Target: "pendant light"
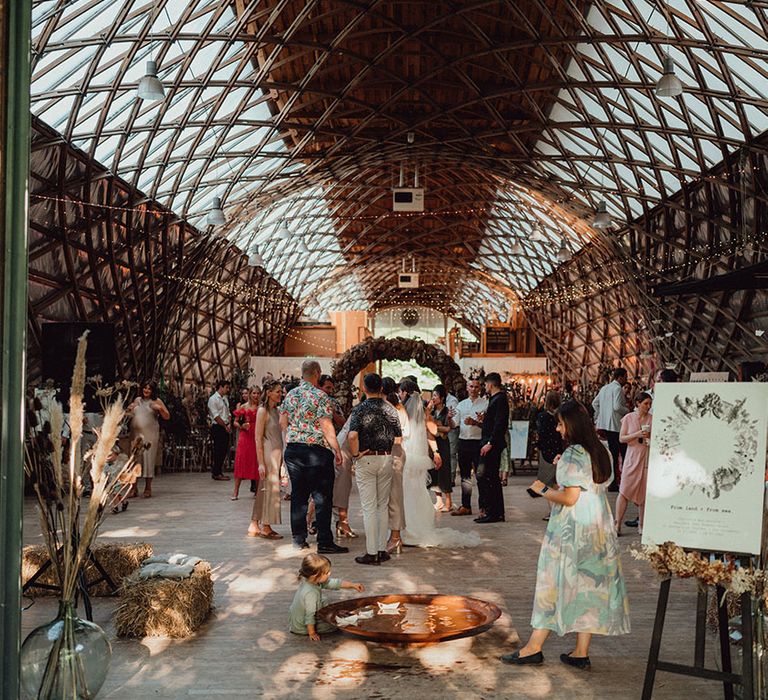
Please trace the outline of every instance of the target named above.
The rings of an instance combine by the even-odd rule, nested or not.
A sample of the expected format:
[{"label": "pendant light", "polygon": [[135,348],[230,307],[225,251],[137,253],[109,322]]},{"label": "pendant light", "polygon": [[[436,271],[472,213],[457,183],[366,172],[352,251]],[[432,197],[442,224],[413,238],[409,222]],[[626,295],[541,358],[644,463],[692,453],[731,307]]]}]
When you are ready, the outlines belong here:
[{"label": "pendant light", "polygon": [[671,56],[667,53],[663,61],[663,75],[659,80],[655,88],[655,94],[659,97],[675,97],[679,96],[683,93],[684,87],[682,82],[675,73],[675,63]]},{"label": "pendant light", "polygon": [[593,228],[602,229],[609,228],[612,224],[612,220],[610,215],[607,210],[607,204],[605,200],[601,200],[598,204],[592,224]]},{"label": "pendant light", "polygon": [[219,226],[226,224],[226,219],[223,211],[220,197],[217,196],[213,197],[212,207],[208,213],[207,220],[208,225]]},{"label": "pendant light", "polygon": [[146,66],[146,73],[140,80],[138,84],[138,97],[142,100],[154,101],[163,100],[165,96],[164,87],[158,76],[157,62],[153,60],[148,60]]},{"label": "pendant light", "polygon": [[570,260],[572,256],[570,249],[568,247],[565,239],[562,239],[560,247],[557,252],[557,259],[559,263],[564,263]]}]

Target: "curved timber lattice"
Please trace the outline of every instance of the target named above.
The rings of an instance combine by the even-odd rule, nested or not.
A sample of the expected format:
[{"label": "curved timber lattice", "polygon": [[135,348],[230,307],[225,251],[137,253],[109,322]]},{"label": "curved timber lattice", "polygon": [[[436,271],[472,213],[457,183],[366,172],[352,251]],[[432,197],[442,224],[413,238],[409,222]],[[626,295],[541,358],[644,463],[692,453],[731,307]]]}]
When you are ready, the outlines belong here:
[{"label": "curved timber lattice", "polygon": [[248,267],[244,255],[221,239],[213,242],[115,177],[99,169],[86,157],[65,144],[56,133],[36,121],[33,134],[31,168],[29,283],[29,377],[39,379],[41,324],[47,321],[109,322],[115,325],[119,372],[124,377],[141,379],[162,374],[168,379],[208,382],[236,367],[246,367],[250,355],[280,353],[286,332],[297,316],[297,303],[261,269]]},{"label": "curved timber lattice", "polygon": [[[659,285],[686,276],[702,279],[764,260],[764,133],[768,128],[768,18],[764,2],[704,0],[580,0],[471,0],[466,3],[364,0],[178,0],[34,2],[32,113],[133,191],[143,193],[175,218],[203,231],[212,196],[223,197],[228,220],[221,233],[245,254],[258,245],[268,271],[310,316],[337,308],[379,308],[406,303],[436,307],[478,330],[493,309],[519,303],[534,320],[555,363],[576,371],[616,352],[638,368],[672,362],[684,368],[736,367],[741,356],[766,355],[766,340],[754,333],[766,307],[763,289],[706,293],[700,302],[672,294],[652,295]],[[402,165],[406,183],[425,185],[427,210],[423,215],[393,215],[390,188],[398,183]],[[138,102],[134,96],[147,59],[157,60],[167,97],[159,102]],[[660,100],[653,92],[668,53],[686,87],[682,97]],[[421,290],[404,295],[391,281],[404,258],[425,274]],[[593,211],[603,198],[616,223],[614,230],[600,233],[589,227]],[[755,235],[749,255],[711,252],[740,244],[745,224]],[[563,240],[578,257],[562,269],[556,254]],[[215,332],[203,343],[216,357],[227,350]],[[735,174],[742,150],[750,172],[747,184]],[[71,286],[75,267],[62,258],[62,276]],[[241,279],[243,270],[227,260],[227,278]],[[576,299],[567,289],[600,283]],[[229,340],[243,337],[243,323]]]}]

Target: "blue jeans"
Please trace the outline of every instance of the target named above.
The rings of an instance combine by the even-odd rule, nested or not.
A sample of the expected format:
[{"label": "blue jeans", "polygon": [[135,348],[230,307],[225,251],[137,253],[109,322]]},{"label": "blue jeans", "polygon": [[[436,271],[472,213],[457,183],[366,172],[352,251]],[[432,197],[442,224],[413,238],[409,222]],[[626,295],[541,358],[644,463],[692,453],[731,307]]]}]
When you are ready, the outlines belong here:
[{"label": "blue jeans", "polygon": [[331,528],[331,520],[333,500],[333,488],[335,476],[334,465],[334,453],[325,447],[300,443],[288,443],[283,457],[291,482],[291,527],[293,543],[300,544],[307,541],[307,513],[309,497],[313,498],[315,505],[315,516],[318,530],[317,539],[318,545],[326,545],[334,543]]}]

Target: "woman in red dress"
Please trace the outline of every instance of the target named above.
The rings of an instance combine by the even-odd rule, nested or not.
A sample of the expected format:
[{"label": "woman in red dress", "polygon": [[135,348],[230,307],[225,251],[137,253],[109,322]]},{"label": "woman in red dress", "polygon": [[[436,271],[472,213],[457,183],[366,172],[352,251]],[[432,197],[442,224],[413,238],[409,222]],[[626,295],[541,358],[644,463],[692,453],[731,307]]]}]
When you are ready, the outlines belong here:
[{"label": "woman in red dress", "polygon": [[240,485],[243,480],[258,480],[259,476],[255,439],[255,427],[260,395],[260,388],[253,387],[249,390],[248,402],[241,405],[234,412],[235,424],[239,431],[234,467],[234,493],[231,500],[238,500]]}]

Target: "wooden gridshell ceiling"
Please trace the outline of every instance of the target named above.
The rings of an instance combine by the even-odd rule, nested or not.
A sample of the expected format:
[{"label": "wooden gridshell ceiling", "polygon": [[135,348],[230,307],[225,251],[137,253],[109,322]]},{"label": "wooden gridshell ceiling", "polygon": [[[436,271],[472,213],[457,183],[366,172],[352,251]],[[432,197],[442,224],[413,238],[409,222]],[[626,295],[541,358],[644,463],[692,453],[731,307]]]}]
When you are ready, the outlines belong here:
[{"label": "wooden gridshell ceiling", "polygon": [[[768,326],[768,286],[764,269],[768,260],[768,137],[762,137],[739,154],[633,225],[618,238],[591,244],[539,285],[524,301],[527,315],[544,345],[553,365],[563,376],[593,379],[621,360],[633,376],[646,378],[667,365],[680,372],[727,371],[737,377],[741,361],[768,361],[768,344],[763,334]],[[664,286],[689,279],[694,291],[662,295]],[[739,269],[745,272],[735,284],[726,278]],[[726,279],[720,289],[712,282]],[[762,279],[751,268],[763,271]]]},{"label": "wooden gridshell ceiling", "polygon": [[[760,171],[764,149],[759,138],[768,127],[768,16],[763,2],[604,0],[471,0],[464,2],[353,0],[36,0],[34,5],[32,111],[113,177],[201,231],[213,196],[223,198],[228,221],[220,232],[244,253],[260,250],[268,271],[300,306],[313,314],[336,308],[373,308],[420,303],[445,311],[476,331],[491,311],[519,303],[529,314],[556,365],[589,368],[616,355],[637,360],[639,366],[672,362],[732,365],[745,335],[762,294],[726,295],[698,304],[695,323],[684,301],[657,303],[649,294],[654,281],[743,264],[738,254],[691,268],[700,253],[690,247],[695,239],[705,248],[755,222],[754,256],[762,255],[762,192],[756,175],[742,188],[730,169],[741,148],[751,173]],[[651,331],[650,324],[665,324],[665,333],[703,333],[709,339],[722,320],[713,309],[735,319],[725,359],[708,358],[700,340],[684,351]],[[418,175],[427,192],[425,215],[399,216],[391,211],[391,191],[403,169],[407,185]],[[147,59],[157,60],[167,96],[160,102],[136,101],[136,87]],[[653,92],[668,53],[686,87],[682,97],[659,100]],[[404,260],[423,273],[423,288],[413,293],[396,289],[395,276]],[[593,211],[603,198],[617,225],[603,233],[589,227]],[[723,195],[692,196],[716,171]],[[562,242],[581,256],[560,267],[556,253]],[[592,297],[563,293],[566,288],[598,284]],[[730,218],[740,201],[752,214]],[[682,266],[663,274],[672,258]]]},{"label": "wooden gridshell ceiling", "polygon": [[209,239],[166,210],[155,206],[128,184],[94,166],[92,161],[39,121],[33,120],[30,215],[28,372],[31,379],[42,379],[41,352],[42,323],[49,322],[105,322],[114,324],[119,376],[141,380],[163,377],[167,380],[209,383],[234,368],[247,366],[250,355],[278,354],[282,349],[286,331],[296,321],[298,308],[294,300],[261,268],[249,267],[245,256],[223,239]]}]

